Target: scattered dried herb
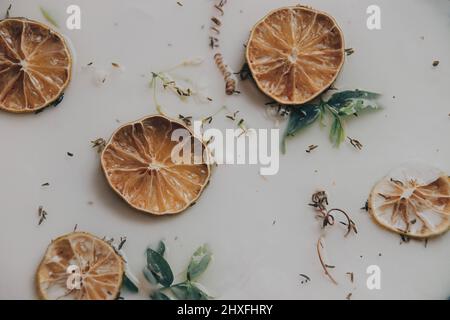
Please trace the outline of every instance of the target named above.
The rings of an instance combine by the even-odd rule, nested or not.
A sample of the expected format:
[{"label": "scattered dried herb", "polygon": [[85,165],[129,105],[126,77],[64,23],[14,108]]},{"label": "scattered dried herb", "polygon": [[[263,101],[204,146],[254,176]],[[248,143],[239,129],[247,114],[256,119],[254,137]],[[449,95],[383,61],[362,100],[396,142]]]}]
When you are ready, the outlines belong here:
[{"label": "scattered dried herb", "polygon": [[350,137],[347,137],[350,143],[355,149],[362,150],[363,146],[359,141]]},{"label": "scattered dried herb", "polygon": [[86,65],[88,66],[92,66],[93,64],[93,62],[90,62]]},{"label": "scattered dried herb", "polygon": [[300,107],[292,107],[291,110],[288,124],[283,138],[282,149],[284,154],[286,150],[286,141],[288,137],[294,136],[301,130],[312,124],[318,119],[322,125],[325,125],[325,118],[328,114],[331,122],[329,137],[331,141],[335,146],[339,146],[346,138],[344,126],[346,118],[359,113],[367,109],[378,109],[379,107],[376,101],[380,96],[379,94],[360,90],[354,90],[352,91],[343,91],[335,93],[325,102],[321,97],[319,103],[311,103],[305,104]]},{"label": "scattered dried herb", "polygon": [[302,284],[307,283],[311,281],[310,277],[304,274],[300,274],[298,275],[302,278],[301,283]]},{"label": "scattered dried herb", "polygon": [[125,244],[127,240],[127,237],[120,237],[120,239],[117,249],[119,252],[122,249]]},{"label": "scattered dried herb", "polygon": [[120,65],[118,63],[112,62],[111,65],[116,68],[120,68]]},{"label": "scattered dried herb", "polygon": [[51,186],[49,185],[51,184],[47,182],[42,184],[41,183],[41,187]]},{"label": "scattered dried herb", "polygon": [[192,122],[192,116],[188,116],[186,117],[180,114],[179,115],[179,119],[183,121],[187,126],[191,126]]},{"label": "scattered dried herb", "polygon": [[51,106],[56,107],[63,101],[64,97],[64,93],[60,95],[51,105]]},{"label": "scattered dried herb", "polygon": [[308,153],[310,153],[314,150],[318,148],[318,145],[309,145],[307,150],[305,151]]},{"label": "scattered dried herb", "polygon": [[364,210],[368,212],[369,210],[369,202],[367,199],[364,205],[361,209],[362,210]]},{"label": "scattered dried herb", "polygon": [[98,138],[95,140],[91,141],[92,147],[92,148],[96,148],[98,153],[101,153],[104,149],[106,146],[106,140],[102,138]]},{"label": "scattered dried herb", "polygon": [[253,77],[250,69],[248,63],[244,63],[240,71],[235,74],[239,75],[240,79],[243,81],[250,79],[253,80]]},{"label": "scattered dried herb", "polygon": [[47,218],[48,213],[44,210],[43,206],[39,206],[38,211],[39,220],[38,225],[40,226]]},{"label": "scattered dried herb", "polygon": [[183,3],[179,1],[177,1],[177,5],[182,7],[183,5]]},{"label": "scattered dried herb", "polygon": [[73,153],[69,152],[67,152],[67,154],[69,157],[73,157],[75,155]]},{"label": "scattered dried herb", "polygon": [[41,12],[43,16],[49,23],[58,28],[59,28],[59,24],[56,21],[51,15],[48,11],[41,6],[40,9]]},{"label": "scattered dried herb", "polygon": [[345,52],[347,56],[353,55],[352,54],[356,51],[352,48],[349,48],[345,49]]},{"label": "scattered dried herb", "polygon": [[349,293],[346,297],[347,300],[351,300],[352,294],[353,293]]},{"label": "scattered dried herb", "polygon": [[240,111],[237,111],[235,112],[231,115],[226,115],[226,119],[227,118],[233,121],[236,121],[236,117]]},{"label": "scattered dried herb", "polygon": [[351,283],[354,283],[354,273],[352,272],[348,272],[345,274],[349,275]]},{"label": "scattered dried herb", "polygon": [[9,5],[6,12],[5,16],[5,20],[6,19],[10,18],[10,12],[12,8],[12,4],[9,4]]},{"label": "scattered dried herb", "polygon": [[436,60],[434,61],[433,61],[432,65],[433,67],[437,67],[439,65],[440,61]]},{"label": "scattered dried herb", "polygon": [[321,237],[320,237],[317,243],[317,252],[319,259],[319,260],[324,271],[327,276],[333,283],[337,285],[338,284],[336,280],[333,277],[328,270],[329,266],[324,262],[322,251],[324,248],[324,244],[323,246],[324,239]]}]

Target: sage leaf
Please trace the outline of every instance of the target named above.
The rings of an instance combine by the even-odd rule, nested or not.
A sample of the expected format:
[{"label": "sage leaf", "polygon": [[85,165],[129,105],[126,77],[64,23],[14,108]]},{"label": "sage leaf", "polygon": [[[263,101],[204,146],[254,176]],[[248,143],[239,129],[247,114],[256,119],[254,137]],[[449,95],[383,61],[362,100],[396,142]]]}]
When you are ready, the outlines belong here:
[{"label": "sage leaf", "polygon": [[287,137],[291,137],[298,133],[302,129],[314,123],[321,114],[321,109],[319,105],[311,104],[307,104],[305,105],[293,107],[292,111],[291,111],[287,127],[283,138],[282,145],[282,152],[285,153],[286,149],[286,141]]},{"label": "sage leaf", "polygon": [[166,247],[164,241],[161,240],[158,244],[158,246],[156,250],[161,256],[164,256],[166,249]]},{"label": "sage leaf", "polygon": [[381,94],[361,90],[358,89],[354,90],[347,90],[338,92],[333,94],[327,102],[328,105],[338,108],[348,100],[351,99],[360,99],[375,100],[379,98]]},{"label": "sage leaf", "polygon": [[124,287],[131,292],[136,293],[139,291],[138,284],[137,280],[133,277],[129,275],[125,274],[124,274],[122,286]]},{"label": "sage leaf", "polygon": [[337,114],[334,114],[333,118],[334,118],[331,126],[330,133],[330,139],[332,143],[336,146],[339,146],[345,139],[345,130],[343,125],[342,120]]},{"label": "sage leaf", "polygon": [[155,285],[159,283],[152,271],[146,266],[145,268],[144,266],[143,272],[144,276],[149,283]]},{"label": "sage leaf", "polygon": [[208,300],[208,295],[191,283],[189,282],[185,282],[173,286],[170,288],[175,297],[180,300]]},{"label": "sage leaf", "polygon": [[209,264],[212,258],[212,254],[209,250],[206,244],[204,244],[196,250],[191,258],[191,260],[187,270],[187,280],[193,280],[197,278],[205,271]]},{"label": "sage leaf", "polygon": [[169,287],[173,283],[174,277],[170,266],[163,256],[150,248],[147,248],[147,266],[154,276],[158,282],[160,284],[164,287]]},{"label": "sage leaf", "polygon": [[171,300],[167,295],[158,290],[158,291],[155,292],[150,295],[150,298],[153,300]]}]

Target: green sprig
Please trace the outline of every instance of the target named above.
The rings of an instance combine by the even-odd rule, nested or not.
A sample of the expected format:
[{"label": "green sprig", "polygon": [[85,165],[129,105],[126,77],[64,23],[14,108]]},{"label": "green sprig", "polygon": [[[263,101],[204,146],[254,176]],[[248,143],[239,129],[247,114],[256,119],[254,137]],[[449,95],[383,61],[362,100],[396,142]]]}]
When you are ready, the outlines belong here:
[{"label": "green sprig", "polygon": [[298,132],[307,127],[319,119],[321,126],[327,126],[327,118],[330,123],[330,130],[329,137],[331,142],[338,147],[344,141],[346,136],[345,131],[345,123],[346,117],[358,114],[367,109],[378,109],[381,107],[376,103],[381,94],[359,90],[348,90],[334,93],[326,102],[322,98],[316,103],[310,103],[293,107],[289,119],[282,143],[282,152],[286,153],[286,142],[288,137],[295,136]]}]

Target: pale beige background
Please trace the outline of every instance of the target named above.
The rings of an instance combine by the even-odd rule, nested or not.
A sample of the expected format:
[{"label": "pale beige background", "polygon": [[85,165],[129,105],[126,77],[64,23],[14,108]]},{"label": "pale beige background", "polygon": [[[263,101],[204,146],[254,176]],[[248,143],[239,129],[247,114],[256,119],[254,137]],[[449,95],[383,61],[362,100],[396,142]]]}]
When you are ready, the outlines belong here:
[{"label": "pale beige background", "polygon": [[[223,83],[212,62],[207,28],[213,9],[211,0],[185,0],[180,8],[175,0],[129,1],[109,0],[13,1],[12,14],[42,20],[38,5],[45,6],[63,26],[68,4],[79,4],[82,10],[82,31],[62,30],[72,42],[76,55],[73,80],[61,105],[37,115],[18,116],[0,112],[0,145],[1,149],[0,182],[0,298],[35,298],[33,283],[34,272],[50,240],[73,229],[74,225],[101,236],[129,237],[125,248],[133,272],[140,275],[146,246],[163,238],[169,247],[168,258],[177,274],[185,268],[190,255],[198,245],[208,242],[215,254],[215,260],[201,281],[218,298],[344,299],[350,291],[355,299],[404,298],[447,298],[450,294],[450,236],[446,235],[429,243],[426,250],[421,242],[399,245],[399,237],[374,226],[366,213],[358,210],[364,203],[373,184],[393,167],[411,159],[419,159],[436,165],[450,173],[450,116],[450,1],[409,1],[312,0],[305,3],[333,14],[344,30],[347,47],[355,47],[355,53],[349,57],[337,83],[337,87],[364,88],[383,93],[384,110],[360,118],[348,124],[348,134],[365,144],[361,153],[345,143],[339,150],[331,147],[326,131],[314,126],[289,142],[287,155],[282,157],[279,174],[265,180],[260,177],[256,166],[224,166],[215,171],[211,184],[197,205],[178,217],[152,218],[130,209],[108,187],[100,170],[98,154],[90,148],[90,141],[98,137],[109,137],[118,125],[116,118],[123,123],[155,112],[148,86],[151,71],[165,68],[188,58],[199,56],[206,58],[202,66],[183,71],[190,77],[210,84],[207,92],[215,99],[213,104],[182,103],[170,94],[160,95],[162,103],[173,116],[179,113],[201,117],[208,115],[224,104],[232,110],[239,110],[250,126],[257,128],[269,128],[274,124],[265,118],[263,104],[268,101],[250,82],[241,85],[241,96],[225,97]],[[334,232],[328,242],[329,255],[340,285],[335,287],[323,275],[314,249],[319,229],[313,211],[306,206],[312,192],[325,187],[333,205],[349,211],[359,227],[359,235],[343,240],[340,232]],[[223,29],[223,51],[233,68],[239,69],[245,59],[243,45],[253,24],[271,9],[297,2],[285,0],[229,1]],[[101,88],[94,84],[92,72],[82,67],[92,61],[99,68],[109,69],[111,61],[126,67],[126,72],[114,72]],[[365,269],[372,264],[380,265],[382,272],[382,291],[369,291],[365,285]],[[366,27],[366,7],[375,3],[382,8],[382,31],[369,31]],[[42,204],[49,213],[47,222],[38,228],[37,207]],[[216,117],[213,125],[220,128],[233,127],[232,123],[222,115]],[[309,274],[312,283],[301,286],[299,273]],[[345,275],[349,270],[355,273],[355,283],[351,285]],[[320,147],[311,154],[304,153],[310,143]],[[5,10],[10,1],[0,0],[0,10]],[[433,59],[442,61],[436,69],[431,66]],[[43,182],[51,182],[50,188],[40,188]],[[66,157],[68,151],[75,153],[73,158]]]}]

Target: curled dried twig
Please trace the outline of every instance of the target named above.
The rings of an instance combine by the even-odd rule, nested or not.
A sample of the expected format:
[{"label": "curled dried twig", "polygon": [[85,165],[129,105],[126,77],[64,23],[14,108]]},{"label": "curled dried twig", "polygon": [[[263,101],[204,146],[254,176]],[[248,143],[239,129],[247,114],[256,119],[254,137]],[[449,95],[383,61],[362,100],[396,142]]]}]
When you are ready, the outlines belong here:
[{"label": "curled dried twig", "polygon": [[330,268],[328,264],[326,264],[322,254],[322,250],[324,249],[324,245],[323,244],[324,240],[323,237],[320,237],[317,243],[317,251],[320,262],[324,271],[327,276],[333,283],[337,285],[338,284],[337,282],[328,270]]}]

